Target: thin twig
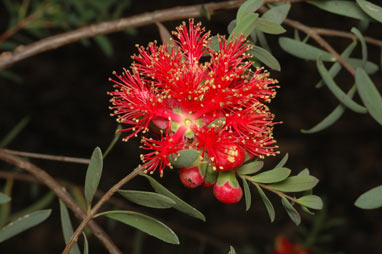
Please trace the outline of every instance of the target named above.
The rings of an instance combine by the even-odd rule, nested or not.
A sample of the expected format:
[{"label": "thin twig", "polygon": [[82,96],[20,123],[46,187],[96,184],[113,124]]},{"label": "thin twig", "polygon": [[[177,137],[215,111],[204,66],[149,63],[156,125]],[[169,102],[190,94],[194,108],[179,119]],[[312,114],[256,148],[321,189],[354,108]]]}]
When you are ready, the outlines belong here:
[{"label": "thin twig", "polygon": [[[87,218],[87,216],[75,202],[63,186],[62,186],[51,176],[42,169],[27,161],[21,158],[14,155],[8,153],[3,150],[0,150],[0,159],[8,163],[16,166],[23,169],[31,174],[47,186],[66,204],[68,208],[72,210],[78,219],[83,220]],[[120,254],[122,253],[100,226],[93,221],[90,221],[88,225],[95,235],[110,253],[115,254]]]},{"label": "thin twig", "polygon": [[[199,240],[200,242],[204,242],[218,248],[225,248],[228,244],[216,238],[210,234],[205,234],[202,232],[181,226],[178,224],[170,223],[166,224],[171,227],[174,231],[178,232],[191,238]],[[6,171],[0,171],[0,178],[11,178],[18,181],[30,182],[44,184],[36,178],[34,176],[22,173]],[[126,210],[130,210],[134,209],[134,211],[141,212],[138,208],[129,205],[126,201],[116,197],[111,197],[108,203],[112,205]],[[80,188],[83,192],[83,187],[78,185],[63,181],[59,181],[60,184],[69,188]],[[106,193],[101,191],[96,191],[95,197],[100,198]]]},{"label": "thin twig", "polygon": [[125,184],[138,175],[143,172],[145,168],[139,167],[137,167],[130,173],[113,186],[105,193],[92,209],[89,210],[86,216],[71,237],[65,248],[62,253],[65,254],[69,254],[70,251],[74,244],[77,242],[78,238],[87,225],[91,222],[92,219],[96,214],[103,204],[107,202],[114,194],[116,192]]},{"label": "thin twig", "polygon": [[25,152],[13,150],[5,149],[0,149],[0,151],[2,151],[6,152],[10,154],[17,155],[25,157],[43,159],[48,160],[52,160],[57,161],[74,163],[83,164],[89,164],[90,160],[85,158],[81,158],[73,157],[51,155],[38,153]]}]

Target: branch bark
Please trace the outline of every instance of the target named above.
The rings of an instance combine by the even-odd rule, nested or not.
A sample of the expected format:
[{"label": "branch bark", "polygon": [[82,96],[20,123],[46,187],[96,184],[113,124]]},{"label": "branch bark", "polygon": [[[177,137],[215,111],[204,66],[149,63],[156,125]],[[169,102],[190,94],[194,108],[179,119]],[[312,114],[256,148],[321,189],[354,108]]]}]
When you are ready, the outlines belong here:
[{"label": "branch bark", "polygon": [[[66,204],[68,208],[72,210],[75,215],[79,220],[83,220],[87,218],[87,216],[75,202],[63,186],[62,186],[51,176],[42,169],[27,161],[19,157],[10,154],[1,149],[0,152],[0,159],[8,163],[16,166],[23,169],[31,174],[38,180],[43,183],[47,186]],[[90,221],[88,225],[95,235],[110,253],[115,254],[120,254],[122,253],[100,226],[93,221]]]}]

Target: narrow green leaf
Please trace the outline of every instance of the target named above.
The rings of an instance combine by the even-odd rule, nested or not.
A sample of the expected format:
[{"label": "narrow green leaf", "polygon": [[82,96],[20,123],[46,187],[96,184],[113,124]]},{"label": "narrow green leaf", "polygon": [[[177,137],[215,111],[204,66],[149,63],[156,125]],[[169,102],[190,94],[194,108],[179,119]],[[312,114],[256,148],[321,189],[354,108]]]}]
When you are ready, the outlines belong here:
[{"label": "narrow green leaf", "polygon": [[309,169],[308,168],[306,168],[302,170],[296,175],[310,175]]},{"label": "narrow green leaf", "polygon": [[264,2],[264,0],[247,0],[247,1],[243,3],[240,7],[237,12],[236,19],[238,24],[239,24],[244,21],[245,17],[249,14],[253,14],[256,10],[262,6]]},{"label": "narrow green leaf", "polygon": [[0,204],[3,204],[7,203],[12,199],[7,195],[5,194],[0,192]]},{"label": "narrow green leaf", "polygon": [[318,0],[314,1],[310,1],[307,3],[310,3],[314,5],[319,8],[332,13],[348,17],[361,20],[370,20],[370,19],[367,14],[362,11],[355,2],[351,1],[337,0]]},{"label": "narrow green leaf", "polygon": [[270,218],[270,221],[273,222],[275,218],[275,212],[274,208],[272,204],[264,192],[258,184],[254,184],[258,190],[259,193],[265,206],[267,211]]},{"label": "narrow green leaf", "polygon": [[171,39],[171,35],[167,28],[162,24],[160,22],[156,22],[156,24],[158,28],[163,45],[164,44],[170,45],[173,46],[175,45],[173,41]]},{"label": "narrow green leaf", "polygon": [[281,26],[281,25],[274,21],[268,19],[262,18],[258,18],[256,21],[256,25],[255,27],[256,29],[268,34],[281,34],[287,31]]},{"label": "narrow green leaf", "polygon": [[[70,218],[69,213],[65,204],[60,200],[59,202],[60,206],[60,216],[63,233],[65,243],[66,245],[69,241],[74,232],[73,229],[73,227]],[[70,254],[81,254],[80,250],[77,243],[75,243],[72,248],[70,252]]]},{"label": "narrow green leaf", "polygon": [[245,164],[237,169],[236,172],[243,175],[246,175],[255,173],[262,169],[264,165],[264,162],[262,161],[252,161],[252,162]]},{"label": "narrow green leaf", "polygon": [[218,52],[220,49],[219,43],[219,39],[218,36],[212,36],[210,40],[209,46],[213,51]]},{"label": "narrow green leaf", "polygon": [[111,42],[108,38],[107,36],[103,35],[97,35],[93,37],[94,40],[104,53],[105,55],[109,57],[113,55],[113,47]]},{"label": "narrow green leaf", "polygon": [[228,25],[227,28],[228,34],[231,34],[236,25],[236,19],[232,20]]},{"label": "narrow green leaf", "polygon": [[323,50],[313,46],[304,43],[300,41],[285,37],[280,37],[279,39],[279,43],[282,49],[288,53],[300,58],[308,60],[315,60],[320,56],[323,61],[327,61],[332,62],[336,61],[335,57],[329,53]]},{"label": "narrow green leaf", "polygon": [[236,252],[233,246],[230,246],[230,250],[229,250],[228,254],[236,254]]},{"label": "narrow green leaf", "polygon": [[209,21],[211,20],[211,15],[207,8],[206,9],[205,5],[202,5],[200,11],[201,15]]},{"label": "narrow green leaf", "polygon": [[[11,202],[7,202],[9,203],[0,204],[0,228],[4,225],[9,221],[9,216],[11,212]],[[13,185],[14,181],[13,178],[9,177],[10,178],[6,178],[5,184],[2,191],[3,191],[4,194],[10,197],[12,196]]]},{"label": "narrow green leaf", "polygon": [[355,202],[354,205],[362,209],[371,209],[382,208],[382,185],[373,188],[364,193],[360,196],[358,198]]},{"label": "narrow green leaf", "polygon": [[55,197],[55,196],[54,192],[48,192],[48,193],[31,205],[22,210],[12,214],[10,218],[11,221],[30,213],[40,210],[41,210],[47,207],[51,204]]},{"label": "narrow green leaf", "polygon": [[289,157],[288,153],[287,152],[279,162],[273,169],[278,168],[284,167],[284,166],[286,163]]},{"label": "narrow green leaf", "polygon": [[255,13],[250,13],[252,14],[248,14],[244,17],[243,18],[242,22],[238,23],[237,24],[230,35],[228,41],[232,41],[233,40],[237,37],[239,37],[242,35],[244,35],[246,37],[254,30],[257,18],[258,18],[259,14]]},{"label": "narrow green leaf", "polygon": [[366,66],[368,55],[367,50],[367,46],[363,36],[359,30],[355,27],[354,26],[351,30],[352,33],[359,39],[361,43],[362,53],[362,67],[365,68]]},{"label": "narrow green leaf", "polygon": [[29,116],[27,116],[23,118],[12,128],[12,130],[8,132],[8,133],[0,142],[0,148],[4,148],[17,137],[17,136],[25,127],[29,122],[30,120]]},{"label": "narrow green leaf", "polygon": [[323,208],[323,203],[320,197],[315,195],[307,195],[297,199],[297,203],[298,203],[306,207],[314,209],[319,210]]},{"label": "narrow green leaf", "polygon": [[259,183],[274,183],[279,182],[284,180],[290,175],[291,171],[290,169],[281,167],[282,168],[277,168],[267,171],[261,173],[256,175],[252,176],[249,177],[249,180],[252,181]]},{"label": "narrow green leaf", "polygon": [[[13,82],[19,84],[21,84],[23,81],[22,77],[16,73],[12,71],[8,70],[0,70],[0,76]],[[9,49],[6,49],[5,41],[0,44],[0,49],[7,50],[13,50],[13,48]]]},{"label": "narrow green leaf", "polygon": [[319,180],[315,177],[310,175],[298,175],[296,176],[292,176],[281,182],[268,185],[268,186],[274,190],[277,190],[283,192],[298,192],[312,189],[313,188],[317,185],[318,181]]},{"label": "narrow green leaf", "polygon": [[158,182],[153,178],[145,174],[142,174],[142,176],[146,177],[151,185],[157,193],[164,195],[175,201],[176,204],[174,206],[175,209],[184,213],[191,216],[201,220],[204,221],[206,220],[205,216],[199,211],[184,201],[182,200]]},{"label": "narrow green leaf", "polygon": [[98,147],[96,147],[93,152],[90,161],[86,174],[84,190],[85,194],[85,197],[88,203],[89,208],[90,206],[95,193],[97,190],[100,180],[102,174],[103,166],[103,162],[101,149]]},{"label": "narrow green leaf", "polygon": [[140,205],[149,207],[154,208],[169,208],[173,207],[176,203],[173,200],[166,196],[158,193],[142,191],[130,190],[119,190],[118,192],[124,197],[130,201]]},{"label": "narrow green leaf", "polygon": [[41,223],[47,219],[50,215],[51,213],[51,209],[46,209],[48,210],[42,210],[34,212],[35,213],[28,214],[14,221],[13,221],[4,227],[0,229],[0,243],[20,233]]},{"label": "narrow green leaf", "polygon": [[116,143],[119,139],[121,135],[120,129],[121,131],[122,127],[120,124],[118,124],[116,129],[115,134],[111,142],[106,150],[103,155],[103,159],[107,158],[106,157],[115,145]]},{"label": "narrow green leaf", "polygon": [[298,29],[294,29],[294,39],[298,41],[302,41],[301,40]]},{"label": "narrow green leaf", "polygon": [[248,211],[250,209],[251,205],[251,194],[249,186],[247,180],[243,177],[241,177],[243,184],[244,194],[246,207],[246,211]]},{"label": "narrow green leaf", "polygon": [[298,226],[301,222],[301,217],[297,210],[295,209],[289,201],[289,200],[284,197],[281,197],[282,204],[291,220]]},{"label": "narrow green leaf", "polygon": [[177,236],[168,226],[161,222],[153,218],[143,214],[131,211],[115,210],[117,211],[109,211],[98,214],[97,217],[102,215],[107,217],[121,222],[125,224],[129,225],[142,231],[165,242],[172,244],[179,244],[179,240]]},{"label": "narrow green leaf", "polygon": [[266,38],[264,33],[258,30],[255,30],[255,33],[259,42],[260,46],[265,49],[269,52],[271,52],[271,50],[269,46]]},{"label": "narrow green leaf", "polygon": [[382,23],[382,7],[381,7],[370,2],[365,0],[356,0],[356,1],[363,11],[376,20]]},{"label": "narrow green leaf", "polygon": [[343,104],[350,109],[358,113],[367,113],[367,109],[364,107],[355,102],[340,89],[334,81],[325,67],[323,63],[320,58],[319,56],[317,59],[317,67],[322,78],[327,86],[331,91],[336,98]]},{"label": "narrow green leaf", "polygon": [[[318,132],[323,130],[329,127],[337,121],[342,115],[345,111],[346,107],[342,104],[339,104],[331,113],[320,122],[316,125],[310,129],[307,130],[301,129],[301,132],[305,134],[310,134]],[[354,95],[356,91],[356,87],[354,84],[351,89],[348,91],[347,96],[349,96],[349,98],[353,98]]]},{"label": "narrow green leaf", "polygon": [[358,92],[363,102],[368,110],[370,114],[378,123],[382,125],[382,98],[380,94],[372,81],[364,70],[360,68],[357,68],[355,78],[356,83]]},{"label": "narrow green leaf", "polygon": [[200,155],[199,151],[192,149],[184,149],[175,154],[169,156],[169,160],[172,165],[173,166],[177,168],[182,168],[190,166],[195,160],[197,160]]},{"label": "narrow green leaf", "polygon": [[361,59],[353,58],[347,58],[349,59],[345,59],[352,67],[356,69],[356,68],[360,67],[364,69],[368,74],[373,74],[378,71],[378,65],[375,64],[375,63],[368,61],[367,61],[365,66],[364,67],[363,63]]},{"label": "narrow green leaf", "polygon": [[84,238],[84,249],[83,254],[89,254],[89,252],[88,241],[85,233],[83,231],[82,234]]},{"label": "narrow green leaf", "polygon": [[274,21],[275,23],[280,24],[284,21],[287,16],[291,6],[289,3],[284,3],[286,4],[281,4],[273,7],[267,11],[262,15],[262,18]]},{"label": "narrow green leaf", "polygon": [[254,45],[252,49],[249,52],[250,54],[254,56],[263,63],[272,69],[279,71],[281,71],[281,68],[279,63],[277,59],[270,53],[266,50],[260,47]]},{"label": "narrow green leaf", "polygon": [[[341,57],[343,58],[347,58],[350,56],[357,44],[357,41],[355,40],[342,52]],[[331,67],[329,70],[329,73],[332,78],[334,78],[339,72],[342,68],[342,66],[339,62],[335,62]],[[315,85],[316,88],[319,88],[323,86],[324,84],[322,80]]]}]

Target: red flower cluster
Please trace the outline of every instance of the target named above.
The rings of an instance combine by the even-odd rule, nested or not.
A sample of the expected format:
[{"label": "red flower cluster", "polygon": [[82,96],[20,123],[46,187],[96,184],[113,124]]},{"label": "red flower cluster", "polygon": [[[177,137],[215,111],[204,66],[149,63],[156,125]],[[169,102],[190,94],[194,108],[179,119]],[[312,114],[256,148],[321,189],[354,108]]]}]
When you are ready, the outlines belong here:
[{"label": "red flower cluster", "polygon": [[303,248],[301,245],[294,243],[288,241],[288,239],[282,236],[280,236],[276,238],[274,254],[311,254],[311,252],[307,249]]},{"label": "red flower cluster", "polygon": [[[184,22],[172,33],[176,38],[174,45],[165,44],[158,46],[156,42],[149,44],[147,48],[138,47],[139,54],[132,57],[134,61],[129,71],[125,69],[121,76],[114,74],[116,78],[112,80],[117,90],[110,92],[113,114],[118,116],[117,121],[128,126],[122,132],[129,132],[124,141],[140,133],[144,134],[151,130],[157,134],[158,138],[143,136],[141,148],[149,152],[140,156],[147,170],[152,172],[158,169],[162,175],[165,167],[182,167],[180,174],[182,182],[189,187],[195,187],[201,185],[214,186],[215,197],[225,196],[229,190],[236,189],[236,197],[240,191],[240,198],[236,202],[241,199],[241,189],[237,181],[233,170],[241,166],[246,159],[276,154],[273,150],[277,147],[272,136],[274,117],[264,103],[268,103],[275,95],[276,81],[268,78],[269,74],[260,68],[252,70],[251,55],[246,53],[250,48],[243,36],[234,40],[228,41],[223,37],[217,36],[219,49],[214,52],[209,32],[205,32],[201,25],[190,20],[188,25]],[[184,151],[193,151],[198,154],[194,162],[184,165],[184,161],[188,161],[191,153],[180,153]],[[218,172],[220,180],[215,183]]]}]

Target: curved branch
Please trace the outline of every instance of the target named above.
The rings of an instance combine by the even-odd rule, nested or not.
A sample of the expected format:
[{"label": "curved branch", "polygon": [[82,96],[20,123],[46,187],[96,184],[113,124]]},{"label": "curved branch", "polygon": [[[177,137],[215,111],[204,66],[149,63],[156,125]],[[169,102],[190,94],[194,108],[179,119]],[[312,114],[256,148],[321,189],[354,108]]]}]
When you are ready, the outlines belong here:
[{"label": "curved branch", "polygon": [[[62,186],[51,176],[42,169],[27,161],[19,157],[12,155],[8,153],[3,150],[0,150],[0,159],[8,163],[16,166],[23,169],[33,175],[36,179],[40,181],[50,188],[74,213],[77,218],[83,220],[88,217],[75,202],[63,186]],[[118,254],[122,253],[100,226],[93,221],[90,221],[88,225],[95,235],[110,253],[114,254]]]},{"label": "curved branch", "polygon": [[43,159],[48,160],[52,160],[57,161],[74,163],[83,164],[89,164],[90,161],[91,160],[86,158],[70,157],[58,155],[50,155],[46,154],[34,153],[20,151],[5,149],[0,149],[10,154],[17,155],[25,157]]}]

